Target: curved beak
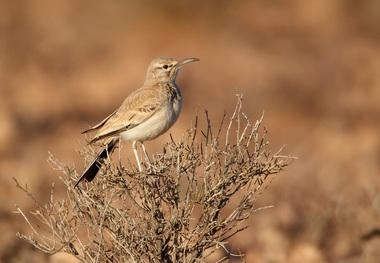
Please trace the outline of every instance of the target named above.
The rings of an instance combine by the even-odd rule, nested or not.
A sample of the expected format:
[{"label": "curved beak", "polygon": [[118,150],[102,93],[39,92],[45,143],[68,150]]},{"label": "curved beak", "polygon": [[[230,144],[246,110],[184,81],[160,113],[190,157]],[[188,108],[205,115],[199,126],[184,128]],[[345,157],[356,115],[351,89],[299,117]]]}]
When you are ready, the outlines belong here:
[{"label": "curved beak", "polygon": [[198,58],[185,58],[187,59],[180,60],[177,65],[177,67],[184,66],[182,65],[192,62],[200,61],[199,60]]}]

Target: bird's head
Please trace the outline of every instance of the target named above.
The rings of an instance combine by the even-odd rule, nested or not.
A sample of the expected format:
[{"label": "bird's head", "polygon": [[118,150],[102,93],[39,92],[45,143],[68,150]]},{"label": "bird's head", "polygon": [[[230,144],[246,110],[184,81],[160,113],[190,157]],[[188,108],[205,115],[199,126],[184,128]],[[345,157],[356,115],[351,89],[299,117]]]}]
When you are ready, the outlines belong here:
[{"label": "bird's head", "polygon": [[181,67],[186,64],[191,62],[200,61],[196,58],[188,58],[178,61],[174,59],[167,57],[158,57],[151,62],[148,67],[146,78],[146,83],[151,81],[163,83],[170,81],[175,81],[178,72]]}]

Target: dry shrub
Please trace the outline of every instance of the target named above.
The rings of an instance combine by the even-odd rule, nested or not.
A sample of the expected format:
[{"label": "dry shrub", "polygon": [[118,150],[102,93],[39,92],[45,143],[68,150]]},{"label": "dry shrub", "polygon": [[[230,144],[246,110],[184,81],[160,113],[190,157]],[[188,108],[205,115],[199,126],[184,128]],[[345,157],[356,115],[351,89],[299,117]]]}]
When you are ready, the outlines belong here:
[{"label": "dry shrub", "polygon": [[[198,128],[198,117],[194,125],[178,143],[172,140],[163,146],[163,152],[156,155],[150,167],[145,166],[146,173],[141,173],[134,167],[127,167],[107,161],[94,183],[83,183],[74,189],[73,186],[78,177],[76,170],[61,163],[51,155],[49,159],[53,166],[61,170],[64,175],[61,179],[67,188],[67,199],[54,201],[54,184],[51,193],[51,200],[42,205],[37,202],[27,188],[17,184],[37,205],[37,211],[30,213],[40,222],[37,226],[31,223],[28,216],[18,206],[16,212],[21,214],[34,233],[30,237],[19,233],[18,236],[33,244],[36,248],[50,254],[64,251],[73,255],[84,262],[200,262],[219,249],[226,249],[225,245],[230,237],[242,231],[247,227],[241,224],[260,208],[254,207],[258,196],[263,193],[270,181],[292,161],[292,157],[279,155],[282,149],[274,154],[267,150],[268,143],[265,139],[266,130],[260,128],[262,118],[252,124],[242,111],[242,96],[238,95],[237,106],[226,127],[222,121],[218,131],[214,133],[206,110],[207,128],[203,131]],[[93,151],[87,149],[80,152],[88,162],[93,158]],[[232,208],[226,209],[232,197],[236,198]]]}]

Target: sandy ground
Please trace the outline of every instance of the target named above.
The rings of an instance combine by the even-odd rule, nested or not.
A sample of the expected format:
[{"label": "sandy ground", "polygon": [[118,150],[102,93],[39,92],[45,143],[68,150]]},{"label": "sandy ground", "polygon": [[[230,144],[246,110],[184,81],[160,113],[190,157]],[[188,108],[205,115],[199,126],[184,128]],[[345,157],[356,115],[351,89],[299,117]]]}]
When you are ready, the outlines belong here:
[{"label": "sandy ground", "polygon": [[[259,205],[275,205],[274,209],[267,209],[255,214],[248,230],[231,239],[228,249],[245,253],[247,262],[380,262],[379,234],[363,240],[364,235],[380,227],[380,136],[380,5],[378,1],[299,1],[137,1],[71,1],[58,2],[44,1],[0,1],[0,231],[0,262],[76,262],[62,253],[49,258],[16,237],[16,232],[31,233],[21,216],[12,213],[17,203],[24,211],[34,210],[35,206],[15,185],[12,176],[29,187],[39,201],[49,200],[50,186],[55,182],[58,197],[64,195],[65,190],[59,179],[60,173],[53,170],[46,161],[50,151],[62,162],[82,170],[84,164],[75,150],[84,139],[80,132],[105,117],[121,104],[124,98],[143,83],[147,65],[154,57],[163,55],[176,58],[197,57],[202,61],[185,67],[179,76],[178,82],[182,89],[184,105],[181,117],[170,131],[176,139],[191,125],[196,107],[209,110],[212,119],[218,122],[224,111],[233,112],[236,91],[244,94],[244,110],[253,121],[265,111],[264,125],[269,132],[268,137],[274,150],[287,143],[286,152],[299,157],[286,171],[279,175],[259,200]],[[151,152],[158,151],[169,138],[167,134],[146,145]],[[124,146],[123,153],[132,157],[130,149]]]}]

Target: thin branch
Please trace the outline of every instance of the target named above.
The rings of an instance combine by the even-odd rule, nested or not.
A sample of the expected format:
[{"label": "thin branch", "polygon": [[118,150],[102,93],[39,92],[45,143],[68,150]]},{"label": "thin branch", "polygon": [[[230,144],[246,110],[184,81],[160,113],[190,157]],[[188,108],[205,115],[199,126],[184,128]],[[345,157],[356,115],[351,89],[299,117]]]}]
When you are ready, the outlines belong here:
[{"label": "thin branch", "polygon": [[[134,165],[128,159],[125,166],[119,161],[116,165],[110,158],[105,161],[98,176],[93,182],[81,184],[81,188],[73,188],[73,183],[79,178],[76,169],[59,162],[51,153],[48,160],[52,168],[61,172],[60,178],[65,186],[67,198],[62,200],[54,194],[55,184],[51,186],[50,197],[45,205],[40,205],[30,192],[27,186],[22,187],[15,178],[16,186],[37,206],[36,211],[31,212],[32,220],[16,205],[15,213],[19,213],[33,233],[29,236],[18,234],[19,237],[29,242],[42,251],[51,254],[64,251],[73,255],[83,262],[201,262],[217,250],[222,249],[230,256],[239,257],[244,261],[244,255],[231,253],[226,246],[229,239],[245,230],[248,226],[243,224],[255,213],[273,206],[256,207],[258,198],[267,190],[277,174],[284,170],[295,158],[283,153],[285,145],[273,154],[268,147],[269,143],[265,138],[267,131],[261,127],[264,114],[254,123],[242,111],[242,95],[237,94],[237,102],[229,122],[225,124],[226,113],[225,111],[219,125],[214,131],[207,109],[204,116],[207,126],[198,134],[199,119],[197,115],[192,127],[181,138],[177,143],[170,134],[170,141],[165,144],[162,152],[155,155],[152,165],[154,172],[139,173]],[[96,153],[96,148],[84,146],[79,152],[86,164],[90,162]],[[221,145],[220,136],[225,133],[225,145]],[[229,257],[222,257],[217,262],[225,262]],[[236,132],[236,136],[229,136],[231,132]]]}]

